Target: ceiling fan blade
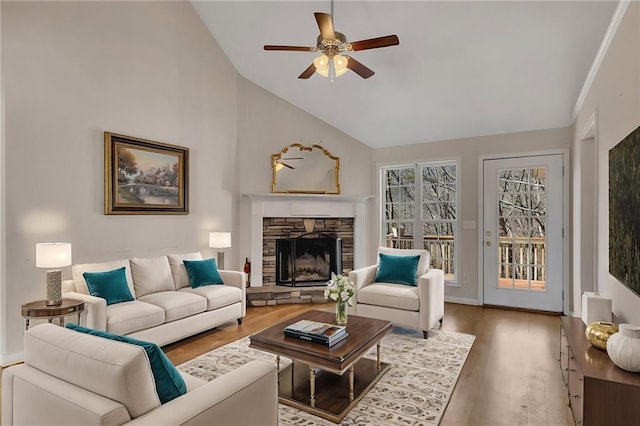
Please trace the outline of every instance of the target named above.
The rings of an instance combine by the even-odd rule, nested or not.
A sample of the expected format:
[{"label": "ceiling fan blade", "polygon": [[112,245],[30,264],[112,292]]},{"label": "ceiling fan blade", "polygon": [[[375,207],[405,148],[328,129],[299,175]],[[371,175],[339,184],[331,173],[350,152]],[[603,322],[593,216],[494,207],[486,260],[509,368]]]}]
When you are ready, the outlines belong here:
[{"label": "ceiling fan blade", "polygon": [[312,63],[309,67],[298,76],[299,79],[307,79],[309,78],[315,73],[316,69],[315,65]]},{"label": "ceiling fan blade", "polygon": [[350,43],[352,48],[349,50],[355,51],[379,48],[391,46],[400,44],[397,35],[389,35],[386,36],[364,40],[354,42]]},{"label": "ceiling fan blade", "polygon": [[292,46],[270,45],[264,45],[264,50],[271,51],[296,51],[313,52],[317,51],[317,47],[297,46]]},{"label": "ceiling fan blade", "polygon": [[314,15],[321,33],[322,38],[326,40],[335,40],[336,38],[334,31],[333,24],[332,15],[324,13],[316,12]]},{"label": "ceiling fan blade", "polygon": [[357,61],[352,57],[348,57],[347,67],[364,79],[369,78],[375,74],[372,70],[361,63]]}]

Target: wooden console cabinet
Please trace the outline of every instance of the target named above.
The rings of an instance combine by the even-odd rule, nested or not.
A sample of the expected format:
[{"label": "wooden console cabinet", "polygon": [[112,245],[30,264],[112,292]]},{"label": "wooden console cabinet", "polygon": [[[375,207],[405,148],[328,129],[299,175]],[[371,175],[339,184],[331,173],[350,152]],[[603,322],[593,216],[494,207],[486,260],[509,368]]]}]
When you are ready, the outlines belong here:
[{"label": "wooden console cabinet", "polygon": [[593,348],[585,336],[585,326],[581,319],[566,316],[561,318],[560,361],[564,382],[568,390],[569,401],[576,425],[640,425],[640,373],[631,373],[617,367],[609,358],[607,352]]}]

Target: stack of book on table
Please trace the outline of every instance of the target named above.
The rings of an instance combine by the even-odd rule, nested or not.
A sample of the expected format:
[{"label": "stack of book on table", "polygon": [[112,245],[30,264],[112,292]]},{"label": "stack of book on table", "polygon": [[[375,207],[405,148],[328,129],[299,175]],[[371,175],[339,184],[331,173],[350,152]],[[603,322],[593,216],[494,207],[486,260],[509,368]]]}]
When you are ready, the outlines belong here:
[{"label": "stack of book on table", "polygon": [[291,337],[323,344],[330,347],[341,341],[347,337],[346,327],[309,320],[301,320],[284,328],[284,332],[285,336]]}]

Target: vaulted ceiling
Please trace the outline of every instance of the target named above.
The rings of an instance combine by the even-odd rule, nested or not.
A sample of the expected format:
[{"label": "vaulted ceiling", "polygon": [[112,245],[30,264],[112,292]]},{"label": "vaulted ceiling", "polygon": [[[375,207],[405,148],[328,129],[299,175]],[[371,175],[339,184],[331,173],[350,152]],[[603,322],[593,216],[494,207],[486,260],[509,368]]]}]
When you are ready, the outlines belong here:
[{"label": "vaulted ceiling", "polygon": [[312,63],[317,52],[268,52],[263,50],[263,44],[315,46],[319,32],[313,12],[330,12],[332,4],[328,1],[192,1],[194,7],[217,41],[242,76],[366,144],[372,148],[567,126],[571,125],[571,113],[617,5],[616,1],[511,1],[499,2],[477,1],[336,1],[334,5],[334,28],[353,41],[397,33],[400,41],[398,46],[354,52],[350,55],[376,72],[373,77],[364,80],[351,71],[331,82],[318,74],[305,81],[296,77]]}]

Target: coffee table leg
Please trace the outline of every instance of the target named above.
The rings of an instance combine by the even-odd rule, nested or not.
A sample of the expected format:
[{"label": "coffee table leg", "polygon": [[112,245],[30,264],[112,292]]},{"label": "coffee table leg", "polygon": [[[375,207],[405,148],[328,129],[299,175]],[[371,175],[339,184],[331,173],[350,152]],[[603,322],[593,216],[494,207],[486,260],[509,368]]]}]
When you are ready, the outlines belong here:
[{"label": "coffee table leg", "polygon": [[315,407],[315,368],[310,366],[310,375],[309,373],[310,381],[310,403],[311,407]]},{"label": "coffee table leg", "polygon": [[351,403],[354,399],[354,366],[352,365],[349,370],[349,394]]},{"label": "coffee table leg", "polygon": [[377,343],[376,347],[377,359],[377,367],[378,375],[381,371],[381,366],[380,347],[380,343]]}]

